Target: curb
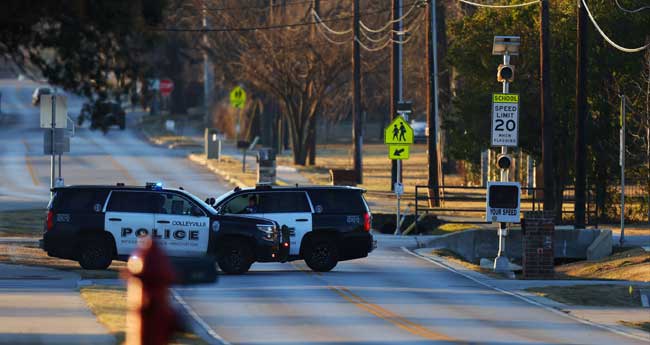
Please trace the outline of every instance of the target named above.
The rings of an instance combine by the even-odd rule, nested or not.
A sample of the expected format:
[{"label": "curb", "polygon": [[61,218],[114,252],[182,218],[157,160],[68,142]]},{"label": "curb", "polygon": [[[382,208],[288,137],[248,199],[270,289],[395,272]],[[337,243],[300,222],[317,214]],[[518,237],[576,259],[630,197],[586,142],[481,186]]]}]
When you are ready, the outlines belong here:
[{"label": "curb", "polygon": [[439,261],[427,256],[417,253],[406,248],[402,247],[401,249],[408,254],[420,258],[468,279],[473,281],[478,284],[501,293],[511,296],[532,305],[537,306],[555,314],[581,323],[587,325],[595,327],[623,336],[636,340],[647,341],[649,337],[643,337],[624,330],[615,328],[597,323],[565,312],[562,308],[565,305],[539,296],[533,298],[529,295],[512,290],[507,290],[494,286],[485,280],[489,280],[481,273],[472,271],[472,275],[460,271],[446,264],[445,260]]},{"label": "curb", "polygon": [[239,187],[242,188],[249,187],[238,179],[232,176],[228,173],[221,169],[211,164],[204,158],[199,154],[190,154],[186,157],[194,163],[205,166],[206,167],[213,172],[225,179],[227,182]]}]

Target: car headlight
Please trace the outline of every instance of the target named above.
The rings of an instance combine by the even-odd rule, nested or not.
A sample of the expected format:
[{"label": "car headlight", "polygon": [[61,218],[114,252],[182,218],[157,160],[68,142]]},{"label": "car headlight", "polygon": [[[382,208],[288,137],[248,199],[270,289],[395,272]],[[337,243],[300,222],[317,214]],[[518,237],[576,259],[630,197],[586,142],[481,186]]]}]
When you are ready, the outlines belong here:
[{"label": "car headlight", "polygon": [[219,231],[220,227],[220,223],[218,221],[214,221],[213,223],[212,221],[212,225],[211,227],[212,231],[216,232]]},{"label": "car headlight", "polygon": [[276,232],[276,229],[274,225],[261,224],[257,224],[257,229],[261,231],[266,235],[263,236],[267,239],[273,239]]}]

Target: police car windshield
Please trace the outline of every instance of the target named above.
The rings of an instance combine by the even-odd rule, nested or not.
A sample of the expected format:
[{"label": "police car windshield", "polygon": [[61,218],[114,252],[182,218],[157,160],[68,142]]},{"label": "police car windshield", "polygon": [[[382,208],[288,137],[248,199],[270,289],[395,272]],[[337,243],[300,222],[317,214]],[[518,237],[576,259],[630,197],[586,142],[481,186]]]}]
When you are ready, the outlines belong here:
[{"label": "police car windshield", "polygon": [[180,191],[180,192],[189,197],[194,201],[199,204],[206,210],[213,215],[216,215],[216,212],[213,207],[210,206],[202,200],[190,193],[184,191]]},{"label": "police car windshield", "polygon": [[216,197],[215,203],[214,205],[216,206],[220,205],[223,201],[234,193],[234,191],[230,191],[224,194],[223,194],[217,198]]}]

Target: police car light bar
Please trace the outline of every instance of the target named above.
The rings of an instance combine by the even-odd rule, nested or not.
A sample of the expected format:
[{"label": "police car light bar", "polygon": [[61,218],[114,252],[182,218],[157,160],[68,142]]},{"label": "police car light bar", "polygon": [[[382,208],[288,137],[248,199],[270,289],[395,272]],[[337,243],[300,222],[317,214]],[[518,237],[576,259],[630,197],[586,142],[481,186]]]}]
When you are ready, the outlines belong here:
[{"label": "police car light bar", "polygon": [[147,182],[146,185],[146,189],[157,190],[161,190],[163,186],[162,182]]}]

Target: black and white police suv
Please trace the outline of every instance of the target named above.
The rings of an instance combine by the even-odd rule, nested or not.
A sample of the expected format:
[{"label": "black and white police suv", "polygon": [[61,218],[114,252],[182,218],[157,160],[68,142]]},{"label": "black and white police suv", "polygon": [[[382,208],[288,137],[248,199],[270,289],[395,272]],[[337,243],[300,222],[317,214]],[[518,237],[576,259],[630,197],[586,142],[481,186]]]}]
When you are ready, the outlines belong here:
[{"label": "black and white police suv", "polygon": [[119,184],[112,186],[68,186],[53,189],[54,196],[49,204],[42,246],[49,256],[77,260],[84,269],[106,269],[114,259],[125,260],[137,248],[139,239],[149,236],[156,240],[170,257],[183,257],[214,256],[222,271],[236,275],[246,272],[254,261],[266,262],[286,260],[289,251],[288,234],[284,241],[277,223],[268,219],[221,215],[203,201],[183,190],[167,189],[158,183],[147,183],[146,187],[135,187]]},{"label": "black and white police suv", "polygon": [[221,196],[212,203],[219,215],[242,215],[267,218],[275,221],[282,227],[289,227],[290,245],[289,261],[303,259],[313,271],[331,271],[339,261],[355,259],[365,257],[374,249],[375,243],[370,233],[371,221],[371,213],[363,195],[365,190],[358,188],[339,186],[316,186],[272,187],[268,185],[260,185],[254,188],[237,188]]}]

